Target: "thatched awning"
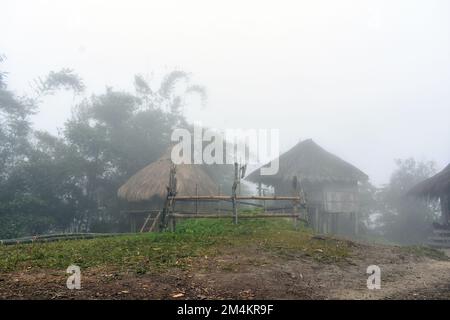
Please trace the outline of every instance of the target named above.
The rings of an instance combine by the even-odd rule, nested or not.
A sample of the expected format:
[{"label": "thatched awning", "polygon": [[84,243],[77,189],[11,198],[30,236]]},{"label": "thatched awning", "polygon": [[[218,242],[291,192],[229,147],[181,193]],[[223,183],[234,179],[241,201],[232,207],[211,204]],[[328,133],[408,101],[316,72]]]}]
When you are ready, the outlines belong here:
[{"label": "thatched awning", "polygon": [[[135,202],[151,200],[156,198],[165,199],[167,192],[167,187],[169,183],[170,171],[172,163],[170,156],[166,155],[142,169],[134,175],[123,185],[118,189],[118,197],[129,202]],[[218,187],[207,173],[202,169],[200,165],[186,164],[181,164],[176,166],[177,191],[179,195],[193,196],[196,195],[196,185],[198,186],[198,195],[212,195],[217,194]]]},{"label": "thatched awning", "polygon": [[443,195],[450,195],[450,163],[444,169],[435,175],[419,183],[409,190],[407,194],[418,197],[437,198]]},{"label": "thatched awning", "polygon": [[[261,168],[251,173],[245,180],[257,183],[260,182],[267,185],[275,186],[276,184],[291,181],[296,176],[299,180],[303,181],[307,180],[312,182],[335,181],[364,181],[368,180],[368,176],[356,167],[325,150],[314,142],[311,138],[300,142],[292,148],[279,157],[279,170],[277,174],[273,175],[260,175]],[[262,167],[270,166],[269,163]]]}]

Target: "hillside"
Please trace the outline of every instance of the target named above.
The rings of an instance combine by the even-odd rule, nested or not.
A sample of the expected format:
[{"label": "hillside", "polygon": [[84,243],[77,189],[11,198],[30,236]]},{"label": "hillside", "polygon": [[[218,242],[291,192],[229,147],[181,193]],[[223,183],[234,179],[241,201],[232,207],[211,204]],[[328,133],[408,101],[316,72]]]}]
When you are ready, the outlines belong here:
[{"label": "hillside", "polygon": [[[227,298],[250,299],[418,299],[428,298],[450,299],[450,262],[442,252],[420,247],[403,247],[362,243],[331,237],[315,236],[307,229],[293,230],[291,221],[275,220],[242,221],[237,227],[227,220],[199,220],[181,222],[175,232],[128,235],[106,238],[4,246],[0,246],[0,298],[67,299],[223,299]],[[82,290],[67,290],[65,269],[72,263],[81,267],[82,279]],[[381,290],[368,290],[366,286],[366,268],[374,263],[381,268]]]}]

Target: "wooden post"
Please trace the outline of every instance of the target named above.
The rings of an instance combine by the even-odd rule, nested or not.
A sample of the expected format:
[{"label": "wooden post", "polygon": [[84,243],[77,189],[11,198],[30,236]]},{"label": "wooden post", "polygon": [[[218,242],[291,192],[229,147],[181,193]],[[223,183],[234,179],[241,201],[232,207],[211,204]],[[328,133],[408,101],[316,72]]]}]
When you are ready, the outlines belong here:
[{"label": "wooden post", "polygon": [[[258,183],[257,191],[258,189],[258,196],[261,197],[262,195],[262,184],[260,180]],[[261,200],[260,199],[259,204],[262,205],[263,207],[265,206],[265,202]]]},{"label": "wooden post", "polygon": [[299,215],[298,210],[297,201],[294,200],[293,207],[293,214],[295,215],[294,220],[294,226],[295,230],[298,230],[298,220],[299,216],[297,215]]},{"label": "wooden post", "polygon": [[324,214],[319,208],[319,221],[320,229],[320,233],[325,233],[324,230],[324,221],[325,219]]},{"label": "wooden post", "polygon": [[336,215],[335,217],[334,226],[334,233],[337,234],[339,233],[339,221],[340,215]]},{"label": "wooden post", "polygon": [[234,165],[235,169],[235,173],[234,180],[232,188],[232,201],[233,209],[234,223],[237,224],[238,222],[238,216],[236,202],[236,191],[239,181],[239,167],[237,162],[235,162]]},{"label": "wooden post", "polygon": [[358,212],[355,212],[354,214],[355,220],[354,218],[355,224],[355,235],[358,235],[359,231],[359,221]]},{"label": "wooden post", "polygon": [[449,196],[441,195],[439,199],[441,210],[441,223],[444,225],[448,225],[450,222],[450,198]]},{"label": "wooden post", "polygon": [[169,214],[167,217],[167,228],[168,228],[170,232],[171,232],[175,231],[173,229],[172,219],[172,216]]},{"label": "wooden post", "polygon": [[131,232],[134,233],[136,232],[136,216],[134,214],[130,214],[130,220],[131,228]]},{"label": "wooden post", "polygon": [[[293,223],[294,221],[294,229],[297,230],[298,230],[298,202],[297,200],[293,200],[293,213],[295,216]],[[298,181],[297,176],[294,176],[293,181],[293,196],[297,196],[299,195],[298,188]]]},{"label": "wooden post", "polygon": [[170,216],[171,210],[173,211],[174,198],[176,195],[177,186],[176,173],[176,166],[172,165],[170,169],[169,178],[169,184],[167,188],[167,195],[162,212],[161,222],[160,225],[160,229],[163,230],[167,228],[170,222],[169,220]]},{"label": "wooden post", "polygon": [[[221,211],[221,202],[219,199],[218,204],[218,213],[222,212]],[[221,194],[221,186],[219,183],[218,190],[218,196],[222,195]]]},{"label": "wooden post", "polygon": [[331,213],[328,215],[330,216],[329,219],[329,233],[334,234],[334,224],[335,214]]},{"label": "wooden post", "polygon": [[316,205],[314,214],[315,226],[316,232],[320,233],[320,228],[319,224],[320,224],[319,214],[319,210],[317,206]]},{"label": "wooden post", "polygon": [[330,234],[331,232],[331,218],[332,218],[330,213],[325,214],[327,215],[326,220],[326,232],[324,233]]},{"label": "wooden post", "polygon": [[327,222],[328,215],[324,212],[321,213],[321,214],[323,218],[322,221],[322,233],[325,234],[327,233],[327,224],[328,220]]},{"label": "wooden post", "polygon": [[328,219],[328,233],[332,234],[333,232],[333,214],[329,213],[328,213],[329,218]]},{"label": "wooden post", "polygon": [[176,219],[174,215],[172,213],[171,216],[171,224],[172,232],[176,231]]},{"label": "wooden post", "polygon": [[[239,198],[238,198],[241,194],[241,190],[240,175],[239,178],[238,187],[237,191],[236,208],[236,212],[240,211],[239,210],[240,204]],[[238,174],[239,176],[239,171]],[[236,222],[237,224],[237,221]]]},{"label": "wooden post", "polygon": [[197,183],[195,187],[196,193],[196,198],[197,196],[195,203],[195,211],[198,215],[198,185]]},{"label": "wooden post", "polygon": [[306,220],[306,225],[309,226],[313,223],[312,217],[311,217],[307,199],[306,194],[303,189],[304,188],[300,188],[300,194],[299,192],[300,200],[300,204],[302,211],[304,215],[304,220]]},{"label": "wooden post", "polygon": [[333,223],[333,232],[334,234],[338,234],[339,218],[339,214],[335,214],[334,216]]}]

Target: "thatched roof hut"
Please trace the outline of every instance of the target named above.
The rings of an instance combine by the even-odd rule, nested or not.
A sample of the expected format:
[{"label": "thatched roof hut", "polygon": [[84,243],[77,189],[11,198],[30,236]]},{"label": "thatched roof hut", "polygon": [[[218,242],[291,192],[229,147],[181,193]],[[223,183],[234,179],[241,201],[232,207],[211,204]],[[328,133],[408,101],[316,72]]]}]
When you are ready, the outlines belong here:
[{"label": "thatched roof hut", "polygon": [[[435,223],[433,224],[435,228],[439,228],[445,225],[445,228],[450,230],[450,163],[444,169],[435,175],[419,183],[408,191],[407,195],[424,198],[433,199],[439,199],[440,204],[441,208],[441,219],[442,225],[437,224]],[[448,240],[450,243],[450,236]]]},{"label": "thatched roof hut", "polygon": [[414,196],[418,197],[433,198],[438,198],[444,195],[450,196],[450,163],[444,169],[435,175],[417,184],[412,189],[408,191],[408,194]]},{"label": "thatched roof hut", "polygon": [[[299,143],[279,157],[279,171],[273,175],[261,175],[261,168],[251,173],[246,179],[252,182],[264,184],[274,187],[275,193],[281,195],[293,192],[293,180],[296,178],[305,194],[307,199],[309,220],[313,228],[320,232],[328,233],[357,234],[359,225],[357,215],[359,209],[358,182],[368,180],[368,176],[356,167],[322,148],[312,140],[308,139]],[[339,213],[340,219],[337,214],[332,215],[328,213]],[[269,163],[264,166],[272,165]]]},{"label": "thatched roof hut", "polygon": [[[150,201],[154,199],[165,199],[167,192],[167,187],[169,183],[170,171],[172,164],[169,151],[164,156],[139,171],[134,175],[123,185],[118,189],[118,197],[129,202],[133,202]],[[218,187],[207,173],[202,169],[200,165],[188,164],[176,165],[177,192],[179,195],[194,196],[197,190],[199,195],[210,195],[217,194]]]},{"label": "thatched roof hut", "polygon": [[[324,149],[315,143],[311,138],[300,142],[292,148],[279,157],[279,171],[274,175],[261,175],[259,169],[251,173],[246,179],[252,182],[275,186],[280,183],[290,183],[295,175],[300,181],[319,182],[364,181],[368,179],[367,175],[356,167]],[[269,166],[270,163],[265,165]]]}]

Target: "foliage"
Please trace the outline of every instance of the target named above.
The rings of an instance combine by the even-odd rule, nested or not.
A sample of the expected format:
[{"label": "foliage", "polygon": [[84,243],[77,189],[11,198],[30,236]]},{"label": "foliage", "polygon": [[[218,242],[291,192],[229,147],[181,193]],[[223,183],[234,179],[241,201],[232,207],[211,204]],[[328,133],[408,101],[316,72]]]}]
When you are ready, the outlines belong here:
[{"label": "foliage", "polygon": [[412,254],[416,256],[422,256],[437,260],[448,261],[450,260],[450,258],[446,255],[444,251],[435,249],[425,246],[419,246],[415,245],[417,246],[407,246],[401,247],[402,251],[408,254]]},{"label": "foliage", "polygon": [[35,80],[36,98],[20,97],[7,88],[6,73],[0,71],[0,218],[1,223],[0,238],[12,237],[56,231],[93,231],[110,232],[123,230],[123,220],[116,194],[118,188],[129,177],[148,164],[159,158],[169,145],[171,132],[176,126],[188,126],[181,112],[185,95],[195,92],[205,98],[203,87],[190,83],[190,74],[180,71],[171,72],[163,79],[157,90],[152,90],[150,84],[141,76],[135,76],[136,93],[118,91],[108,87],[104,93],[85,97],[73,109],[72,117],[66,122],[60,136],[54,136],[46,132],[32,130],[29,117],[35,113],[46,95],[54,94],[59,90],[70,90],[79,96],[86,90],[83,81],[72,69],[62,69],[57,72],[50,72],[46,77]]},{"label": "foliage", "polygon": [[57,72],[53,71],[49,73],[45,79],[39,78],[34,80],[35,88],[38,94],[38,95],[45,94],[54,94],[58,90],[72,90],[76,94],[80,94],[85,90],[85,86],[82,79],[71,69],[64,68]]},{"label": "foliage", "polygon": [[[0,71],[0,88],[3,88],[5,85],[6,72]],[[2,63],[6,58],[3,54],[0,53],[0,63]]]},{"label": "foliage", "polygon": [[397,167],[391,177],[389,184],[377,192],[376,197],[378,215],[376,221],[377,226],[376,230],[388,240],[403,244],[411,244],[424,243],[429,235],[431,230],[432,221],[436,219],[438,210],[435,203],[428,203],[421,200],[406,196],[407,191],[416,184],[432,175],[436,171],[434,162],[419,162],[411,158],[404,160],[396,160]]},{"label": "foliage", "polygon": [[52,218],[47,216],[41,216],[30,214],[22,214],[18,213],[10,214],[4,214],[4,213],[0,215],[0,233],[3,238],[15,238],[25,236],[31,234],[37,234],[42,233],[48,230],[55,224]]},{"label": "foliage", "polygon": [[[183,109],[186,105],[185,100],[188,95],[195,94],[199,96],[203,105],[206,103],[207,95],[205,87],[197,84],[190,84],[190,74],[183,71],[176,70],[167,74],[163,79],[157,89],[153,90],[149,82],[141,75],[136,75],[134,83],[137,95],[142,101],[143,106],[146,108],[160,109],[171,114],[180,116],[183,112]],[[184,121],[181,117],[177,119],[181,122],[179,123],[185,125]]]}]

